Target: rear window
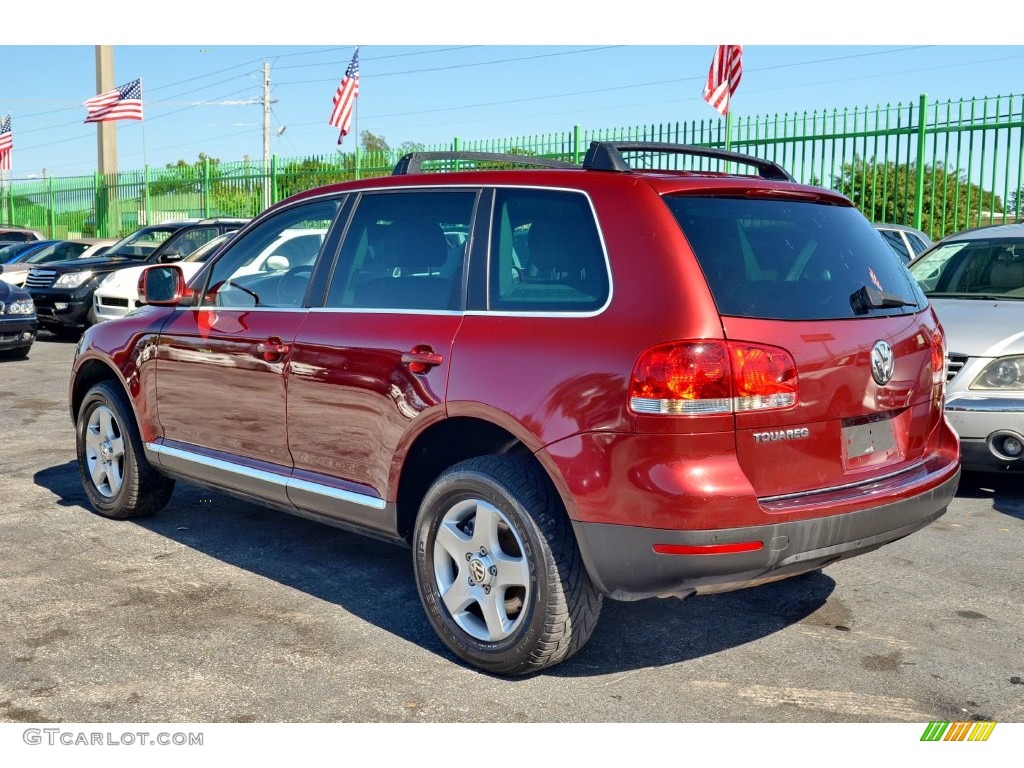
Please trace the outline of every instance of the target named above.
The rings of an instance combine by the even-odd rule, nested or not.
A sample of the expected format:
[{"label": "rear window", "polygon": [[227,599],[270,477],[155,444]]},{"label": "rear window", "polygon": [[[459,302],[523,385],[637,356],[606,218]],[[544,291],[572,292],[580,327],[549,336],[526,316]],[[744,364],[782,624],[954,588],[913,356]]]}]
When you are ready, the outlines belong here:
[{"label": "rear window", "polygon": [[670,196],[665,199],[697,257],[721,315],[786,320],[837,319],[917,312],[927,304],[923,294],[873,226],[854,208],[799,201]]}]

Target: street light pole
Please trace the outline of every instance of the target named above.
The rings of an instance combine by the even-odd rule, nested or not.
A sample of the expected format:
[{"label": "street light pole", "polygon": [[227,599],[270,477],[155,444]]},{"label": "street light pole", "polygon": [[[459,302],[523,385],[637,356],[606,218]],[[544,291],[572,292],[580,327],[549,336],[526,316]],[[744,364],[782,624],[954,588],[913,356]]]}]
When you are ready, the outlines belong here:
[{"label": "street light pole", "polygon": [[271,204],[271,153],[270,149],[271,141],[270,127],[271,121],[270,74],[270,63],[265,60],[263,70],[263,144],[264,180],[263,209],[268,208]]}]

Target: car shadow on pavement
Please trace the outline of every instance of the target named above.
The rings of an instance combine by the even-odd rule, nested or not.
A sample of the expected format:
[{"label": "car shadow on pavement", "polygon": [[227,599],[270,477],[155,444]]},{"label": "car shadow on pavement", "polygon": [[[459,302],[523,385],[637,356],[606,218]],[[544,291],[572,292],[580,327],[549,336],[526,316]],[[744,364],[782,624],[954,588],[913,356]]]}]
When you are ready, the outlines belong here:
[{"label": "car shadow on pavement", "polygon": [[975,499],[991,499],[993,510],[1024,521],[1024,473],[1019,472],[1002,474],[973,472],[964,471],[962,475],[957,493],[957,497]]},{"label": "car shadow on pavement", "polygon": [[[434,634],[425,617],[416,590],[410,550],[180,482],[167,507],[155,516],[112,525],[136,525],[214,558],[331,603],[368,622],[426,650],[459,663]],[[825,604],[836,583],[820,571],[805,575],[737,592],[686,599],[654,599],[630,603],[605,600],[600,621],[590,642],[573,658],[542,673],[566,677],[586,677],[683,662],[749,643],[809,617]],[[75,461],[42,470],[34,476],[36,484],[54,492],[61,506],[90,509],[79,478]]]}]

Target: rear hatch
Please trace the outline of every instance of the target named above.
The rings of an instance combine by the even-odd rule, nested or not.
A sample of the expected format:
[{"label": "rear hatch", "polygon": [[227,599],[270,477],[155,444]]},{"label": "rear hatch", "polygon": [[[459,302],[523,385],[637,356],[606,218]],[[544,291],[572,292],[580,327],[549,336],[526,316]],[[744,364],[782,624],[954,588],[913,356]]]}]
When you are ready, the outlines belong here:
[{"label": "rear hatch", "polygon": [[[773,497],[873,480],[915,466],[926,457],[929,437],[941,419],[943,345],[938,323],[919,288],[871,224],[843,198],[818,195],[781,199],[754,191],[742,197],[665,196],[704,273],[719,311],[733,369],[733,400],[737,458],[759,497]],[[749,365],[751,373],[743,379],[736,370]],[[737,391],[742,383],[751,391]]]}]

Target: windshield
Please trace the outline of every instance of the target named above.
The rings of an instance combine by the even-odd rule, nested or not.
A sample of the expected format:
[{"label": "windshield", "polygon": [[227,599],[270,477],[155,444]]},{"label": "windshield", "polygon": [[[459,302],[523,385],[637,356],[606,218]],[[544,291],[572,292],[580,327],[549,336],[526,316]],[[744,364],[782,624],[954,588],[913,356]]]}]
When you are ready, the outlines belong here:
[{"label": "windshield", "polygon": [[813,202],[718,197],[706,198],[677,195],[664,198],[697,257],[721,314],[753,318],[792,320],[821,320],[920,312],[928,303],[902,264],[866,218],[854,208]]},{"label": "windshield", "polygon": [[987,298],[1024,299],[1024,238],[1004,238],[965,240],[940,244],[925,254],[908,268],[928,297]]},{"label": "windshield", "polygon": [[195,262],[202,263],[208,260],[235,232],[219,235],[201,246],[183,259],[182,262]]},{"label": "windshield", "polygon": [[137,231],[114,244],[103,256],[107,257],[120,257],[143,260],[156,249],[159,245],[170,237],[179,227],[169,227],[165,228],[145,228]]},{"label": "windshield", "polygon": [[58,242],[40,249],[24,259],[24,262],[34,264],[73,259],[81,255],[89,246],[83,243]]},{"label": "windshield", "polygon": [[22,243],[15,243],[6,245],[0,248],[0,264],[10,262],[14,260],[24,251],[35,246],[35,243],[26,242]]}]

